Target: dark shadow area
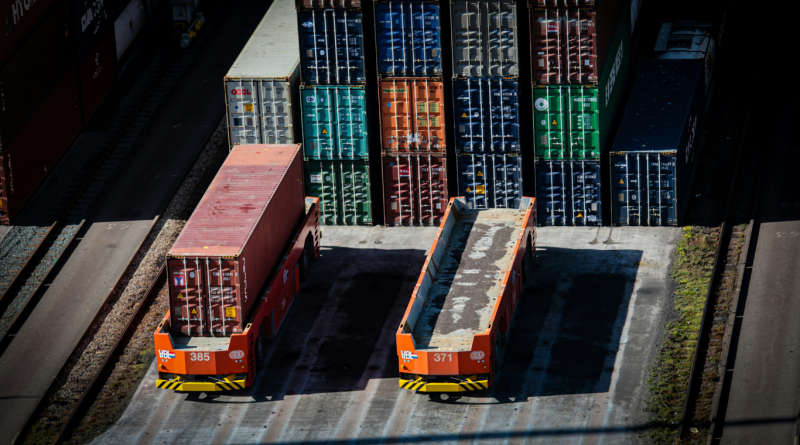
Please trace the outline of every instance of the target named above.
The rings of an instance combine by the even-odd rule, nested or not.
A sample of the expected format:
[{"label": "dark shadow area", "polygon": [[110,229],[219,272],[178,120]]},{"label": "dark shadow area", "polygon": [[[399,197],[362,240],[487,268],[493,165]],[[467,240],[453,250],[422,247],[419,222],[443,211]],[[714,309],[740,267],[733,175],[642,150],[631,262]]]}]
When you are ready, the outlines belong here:
[{"label": "dark shadow area", "polygon": [[[398,361],[394,343],[394,333],[409,300],[427,252],[415,249],[389,250],[334,247],[324,249],[321,257],[311,268],[311,279],[302,289],[280,334],[270,343],[267,363],[257,379],[254,390],[225,393],[231,396],[242,396],[241,400],[219,400],[214,396],[186,395],[186,401],[230,403],[251,403],[280,400],[287,395],[363,391],[371,378],[398,379]],[[501,367],[492,390],[459,395],[487,399],[476,404],[516,403],[526,401],[528,397],[608,391],[611,375],[630,298],[636,269],[643,252],[634,250],[603,251],[578,249],[548,248],[539,250],[528,275],[528,280],[511,329]],[[385,325],[391,333],[391,339],[378,344]],[[379,364],[368,365],[377,354],[386,354]],[[432,401],[436,403],[465,403],[452,399]],[[603,270],[620,270],[608,274]]]}]

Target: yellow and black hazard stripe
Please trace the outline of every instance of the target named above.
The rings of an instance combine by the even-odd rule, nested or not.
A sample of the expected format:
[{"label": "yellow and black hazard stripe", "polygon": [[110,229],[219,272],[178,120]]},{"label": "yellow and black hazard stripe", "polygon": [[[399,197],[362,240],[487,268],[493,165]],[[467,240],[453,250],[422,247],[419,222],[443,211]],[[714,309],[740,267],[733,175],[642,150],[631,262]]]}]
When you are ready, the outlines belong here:
[{"label": "yellow and black hazard stripe", "polygon": [[489,384],[488,380],[484,380],[474,381],[469,379],[458,382],[426,382],[422,377],[418,377],[414,380],[399,379],[399,384],[400,388],[425,393],[451,393],[475,391],[483,390],[489,388]]},{"label": "yellow and black hazard stripe", "polygon": [[178,377],[172,380],[160,379],[156,379],[156,386],[161,389],[191,392],[207,392],[228,391],[232,390],[245,389],[246,385],[246,380],[236,380],[226,379],[214,382],[208,381],[204,382],[192,381],[187,381]]}]

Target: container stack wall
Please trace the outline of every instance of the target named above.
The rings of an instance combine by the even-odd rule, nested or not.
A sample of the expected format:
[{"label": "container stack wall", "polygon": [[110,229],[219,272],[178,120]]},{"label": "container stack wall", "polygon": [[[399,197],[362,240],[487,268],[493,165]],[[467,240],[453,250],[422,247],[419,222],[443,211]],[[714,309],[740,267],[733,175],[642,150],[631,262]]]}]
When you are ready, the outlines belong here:
[{"label": "container stack wall", "polygon": [[530,25],[532,99],[534,139],[532,146],[538,203],[540,214],[539,223],[543,225],[602,225],[602,174],[601,161],[606,153],[625,83],[631,64],[631,0],[613,0],[601,2],[574,0],[529,0],[528,18]]},{"label": "container stack wall", "polygon": [[465,196],[469,208],[509,208],[518,206],[522,193],[522,140],[519,107],[519,60],[519,10],[526,7],[509,0],[496,1],[480,0],[451,0],[450,5],[452,60],[452,138],[456,164],[458,196]]},{"label": "container stack wall", "polygon": [[321,198],[321,225],[370,225],[375,222],[372,197],[379,188],[381,174],[379,167],[373,173],[371,166],[380,164],[378,116],[374,115],[378,100],[375,94],[375,41],[373,33],[373,2],[365,3],[359,0],[296,0],[300,58],[300,92],[302,135],[305,159],[306,195]]}]

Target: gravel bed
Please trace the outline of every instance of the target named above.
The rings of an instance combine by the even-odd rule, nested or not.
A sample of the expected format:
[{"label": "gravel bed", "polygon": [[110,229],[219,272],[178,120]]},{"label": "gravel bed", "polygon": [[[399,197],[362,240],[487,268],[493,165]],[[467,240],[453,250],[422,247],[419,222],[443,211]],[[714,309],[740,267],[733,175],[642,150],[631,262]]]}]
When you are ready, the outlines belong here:
[{"label": "gravel bed", "polygon": [[[223,118],[159,220],[151,231],[142,247],[114,290],[115,294],[107,305],[101,309],[101,315],[67,363],[64,372],[57,377],[57,386],[47,395],[48,405],[36,414],[37,418],[23,441],[27,444],[51,443],[118,339],[164,263],[166,254],[183,227],[228,153],[227,126]],[[167,294],[165,285],[148,309],[96,400],[74,434],[71,443],[85,443],[104,431],[121,415],[154,356],[152,333],[168,308]]]}]

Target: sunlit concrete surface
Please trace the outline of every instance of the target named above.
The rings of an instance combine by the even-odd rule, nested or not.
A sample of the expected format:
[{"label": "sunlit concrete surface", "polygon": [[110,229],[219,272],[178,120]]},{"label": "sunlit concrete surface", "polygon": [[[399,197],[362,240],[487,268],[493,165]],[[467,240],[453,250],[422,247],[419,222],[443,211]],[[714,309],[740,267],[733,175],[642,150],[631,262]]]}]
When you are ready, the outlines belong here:
[{"label": "sunlit concrete surface", "polygon": [[668,272],[679,230],[666,228],[538,228],[537,254],[509,338],[494,389],[449,403],[434,402],[427,396],[398,389],[394,336],[435,233],[436,228],[324,227],[322,256],[311,268],[312,279],[302,290],[280,335],[270,344],[266,365],[248,390],[218,395],[176,393],[155,388],[156,371],[152,366],[120,421],[93,443],[135,444],[166,443],[306,443],[525,443],[604,444],[639,443],[646,416],[642,411],[646,390],[647,371],[669,303]]}]

